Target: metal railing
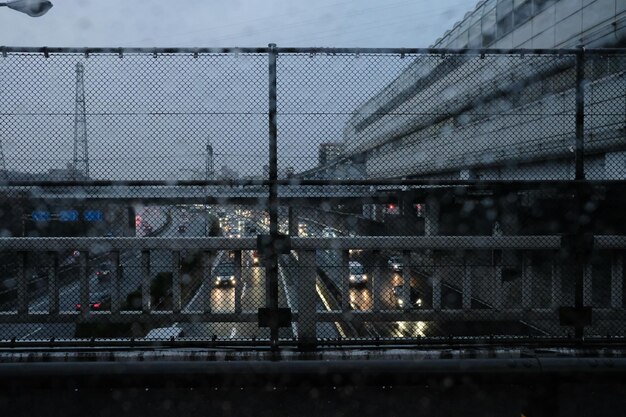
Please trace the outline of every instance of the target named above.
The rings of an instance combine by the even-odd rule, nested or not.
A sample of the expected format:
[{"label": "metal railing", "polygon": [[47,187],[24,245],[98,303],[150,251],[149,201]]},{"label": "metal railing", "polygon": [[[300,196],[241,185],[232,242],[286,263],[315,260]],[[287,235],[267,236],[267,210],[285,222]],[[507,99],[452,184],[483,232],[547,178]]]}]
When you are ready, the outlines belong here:
[{"label": "metal railing", "polygon": [[[388,236],[384,237],[291,238],[292,254],[280,261],[282,293],[277,298],[288,299],[292,317],[279,325],[289,331],[278,336],[280,345],[368,344],[469,343],[488,340],[496,344],[514,340],[520,343],[545,340],[569,343],[572,336],[561,307],[574,307],[571,280],[563,279],[562,272],[568,267],[558,253],[564,249],[561,236],[434,236],[409,237]],[[43,325],[58,324],[137,323],[160,328],[185,325],[230,323],[245,325],[250,329],[259,327],[259,309],[242,306],[242,273],[249,265],[242,261],[242,251],[256,250],[257,243],[255,238],[1,238],[0,250],[18,253],[20,265],[16,283],[17,295],[14,308],[0,312],[0,325],[20,324]],[[595,301],[592,282],[597,282],[591,262],[585,264],[583,308],[592,308],[593,320],[586,324],[585,337],[589,340],[620,341],[625,337],[622,324],[626,318],[623,302],[623,253],[626,243],[622,236],[597,236],[592,244],[597,253],[612,253],[608,291],[602,302]],[[431,288],[420,295],[420,305],[411,305],[409,296],[403,305],[389,303],[385,265],[375,263],[367,270],[368,280],[366,286],[356,290],[349,285],[349,251],[382,249],[403,253],[402,268],[393,279],[397,280],[396,297],[412,294],[414,286]],[[550,253],[550,271],[546,276],[534,270],[539,264],[524,263],[517,300],[511,297],[502,281],[503,264],[500,259],[487,266],[480,263],[456,263],[450,258],[468,250],[475,254],[497,251],[515,251],[530,257],[532,253]],[[237,263],[232,308],[225,312],[211,305],[215,258],[219,251],[233,251]],[[87,261],[89,257],[108,256],[115,264],[110,279],[112,294],[110,308],[97,311],[90,307]],[[270,345],[271,337],[232,337],[207,331],[190,337],[166,333],[132,339],[132,344],[175,343],[183,345],[187,343],[222,345]],[[77,248],[81,250],[77,277],[80,308],[67,310],[59,307],[59,252]],[[29,305],[28,268],[24,251],[48,254],[52,259],[47,288],[48,308],[35,309]],[[196,294],[205,300],[197,308],[186,306],[181,295],[180,253],[199,249],[206,252],[201,281]],[[141,252],[141,301],[136,309],[125,309],[122,305],[120,253],[130,250]],[[153,274],[149,254],[164,250],[172,252],[171,308],[164,309],[154,305],[150,290]],[[73,337],[42,340],[37,337],[18,339],[10,336],[10,330],[3,329],[3,343],[17,346],[41,343],[71,344],[92,343],[130,344],[131,338],[107,336],[106,331],[96,340],[82,341]],[[473,322],[485,327],[472,334],[436,328],[471,326]],[[355,307],[354,291],[371,290],[367,305]],[[320,269],[320,254],[337,253],[338,263]],[[438,252],[438,265],[415,261],[415,256]],[[393,333],[396,326],[415,326],[423,330],[412,334]],[[453,305],[447,304],[445,292],[457,294],[459,301]],[[409,278],[415,271],[425,282],[416,284]],[[532,299],[533,291],[548,291],[545,296]],[[340,271],[338,282],[329,277],[332,270]],[[337,330],[330,333],[319,325],[324,323]],[[477,281],[488,281],[493,288],[476,285]]]}]

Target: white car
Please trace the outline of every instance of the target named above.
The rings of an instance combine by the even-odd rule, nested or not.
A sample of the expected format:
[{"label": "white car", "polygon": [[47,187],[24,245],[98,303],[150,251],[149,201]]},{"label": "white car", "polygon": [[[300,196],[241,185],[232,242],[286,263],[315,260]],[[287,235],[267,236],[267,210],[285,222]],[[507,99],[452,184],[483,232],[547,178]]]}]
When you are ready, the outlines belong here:
[{"label": "white car", "polygon": [[355,261],[349,261],[349,281],[350,285],[365,285],[367,282],[367,275],[365,274],[363,266],[359,262]]},{"label": "white car", "polygon": [[402,271],[403,267],[402,260],[399,256],[393,256],[388,259],[388,267],[394,271],[397,272]]},{"label": "white car", "polygon": [[337,237],[337,235],[336,231],[329,227],[325,227],[322,231],[322,237],[328,238],[329,237]]}]

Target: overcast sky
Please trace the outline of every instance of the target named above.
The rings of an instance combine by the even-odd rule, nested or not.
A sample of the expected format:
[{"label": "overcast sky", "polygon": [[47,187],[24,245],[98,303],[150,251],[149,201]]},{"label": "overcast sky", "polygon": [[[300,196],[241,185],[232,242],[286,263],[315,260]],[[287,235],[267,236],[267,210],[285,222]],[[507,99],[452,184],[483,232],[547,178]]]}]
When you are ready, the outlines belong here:
[{"label": "overcast sky", "polygon": [[17,46],[141,46],[145,47],[186,46],[265,46],[271,42],[284,46],[426,47],[430,45],[477,3],[472,0],[312,0],[87,0],[53,0],[54,7],[44,17],[32,18],[4,8],[0,10],[0,45]]},{"label": "overcast sky", "polygon": [[[202,175],[207,140],[213,145],[216,171],[226,164],[244,175],[259,175],[267,161],[267,56],[239,56],[208,57],[172,56],[154,60],[151,55],[120,58],[113,56],[90,57],[62,55],[48,60],[38,55],[0,58],[0,73],[7,76],[0,80],[0,114],[6,116],[0,125],[0,137],[8,169],[41,173],[53,168],[63,168],[71,161],[74,127],[75,63],[84,64],[90,168],[90,173],[98,178],[173,179]],[[428,47],[476,4],[473,0],[386,0],[273,0],[53,0],[54,6],[44,17],[34,18],[0,7],[0,45],[12,46],[135,47],[229,47],[240,46],[263,47],[272,42],[282,46],[353,47]],[[343,129],[351,113],[390,83],[412,61],[398,56],[321,56],[311,59],[308,55],[282,56],[279,62],[279,165],[302,170],[316,166],[319,143],[341,141]]]}]

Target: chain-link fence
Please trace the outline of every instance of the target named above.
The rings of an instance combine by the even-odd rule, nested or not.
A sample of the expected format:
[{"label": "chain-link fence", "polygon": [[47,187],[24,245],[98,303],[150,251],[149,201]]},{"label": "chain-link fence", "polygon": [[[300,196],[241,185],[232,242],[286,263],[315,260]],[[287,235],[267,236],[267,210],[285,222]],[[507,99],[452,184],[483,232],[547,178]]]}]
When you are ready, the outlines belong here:
[{"label": "chain-link fence", "polygon": [[508,51],[292,49],[271,47],[256,49],[90,49],[2,48],[0,59],[0,187],[1,199],[0,339],[5,343],[181,343],[248,345],[490,342],[625,337],[623,251],[626,247],[623,216],[626,169],[626,52],[614,50],[530,50]]}]

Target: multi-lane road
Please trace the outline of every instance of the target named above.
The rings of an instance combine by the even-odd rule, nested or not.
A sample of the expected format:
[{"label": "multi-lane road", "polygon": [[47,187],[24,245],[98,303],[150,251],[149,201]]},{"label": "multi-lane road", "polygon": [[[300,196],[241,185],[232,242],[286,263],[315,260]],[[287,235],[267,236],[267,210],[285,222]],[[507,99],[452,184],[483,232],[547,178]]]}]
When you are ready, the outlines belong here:
[{"label": "multi-lane road", "polygon": [[[348,286],[348,298],[349,308],[355,310],[401,310],[405,308],[399,304],[398,298],[402,296],[404,302],[410,299],[410,295],[400,288],[404,285],[405,279],[409,281],[410,291],[414,300],[419,298],[419,306],[414,305],[414,308],[432,309],[433,291],[430,277],[417,269],[406,266],[400,271],[395,271],[388,267],[387,258],[398,254],[381,251],[376,255],[370,251],[354,251],[350,255],[350,260],[362,263],[368,279],[363,286]],[[359,337],[397,338],[464,336],[510,334],[541,334],[540,330],[528,323],[515,321],[501,322],[483,322],[472,320],[471,313],[464,322],[427,321],[368,322],[354,330]],[[341,267],[341,251],[321,250],[317,252],[317,262],[338,293],[347,285],[348,279],[345,267]],[[462,310],[462,295],[460,289],[443,282],[441,290],[441,309]],[[308,236],[323,236],[325,230],[330,230],[326,225],[310,220],[300,220]],[[488,309],[493,307],[479,299],[472,297],[471,301],[473,308]],[[343,234],[342,230],[332,229],[338,236]]]},{"label": "multi-lane road", "polygon": [[[54,323],[46,322],[44,313],[42,316],[42,321],[38,323],[0,324],[0,340],[19,339],[65,339],[75,337],[76,327],[75,323]],[[103,310],[109,308],[113,273],[108,253],[91,258],[89,262],[88,277],[90,300],[95,301],[101,301]],[[59,310],[63,312],[76,311],[81,295],[81,284],[78,275],[80,270],[74,261],[73,263],[61,267],[60,274],[63,278],[60,284],[58,302]],[[121,300],[126,300],[127,295],[138,289],[141,282],[141,253],[137,251],[125,251],[120,253],[120,260],[122,273],[119,282],[119,292]],[[44,288],[29,294],[29,313],[34,314],[47,312],[51,305],[48,292]],[[151,258],[151,271],[155,274],[162,271],[171,270],[171,255],[165,251],[153,251]],[[148,209],[146,218],[152,219],[153,224],[164,224],[165,216],[161,209],[152,207]],[[160,232],[160,236],[174,236],[178,231],[173,222]],[[14,309],[14,302],[8,302],[0,306],[0,311],[10,311]],[[204,221],[200,218],[193,226],[204,233]],[[139,231],[138,235],[143,235],[143,231]]]},{"label": "multi-lane road", "polygon": [[[371,252],[352,252],[349,260],[361,263],[368,278],[364,285],[349,287],[347,271],[341,260],[342,252],[333,250],[319,250],[315,259],[324,277],[316,287],[318,311],[339,309],[343,306],[353,310],[373,311],[382,310],[401,310],[398,300],[401,293],[407,302],[410,298],[400,290],[407,279],[410,283],[411,291],[421,302],[420,308],[430,308],[432,304],[432,288],[428,278],[411,267],[397,273],[386,266],[388,253],[382,252],[376,260]],[[256,313],[258,309],[267,305],[265,269],[253,260],[252,251],[246,250],[241,253],[241,279],[235,285],[215,285],[215,273],[222,263],[233,263],[232,253],[225,251],[218,252],[212,259],[209,271],[201,271],[195,288],[183,298],[182,311],[191,313],[206,311],[208,305],[211,312],[234,312],[239,304],[243,313]],[[372,321],[362,324],[325,322],[317,323],[317,337],[333,339],[339,337],[406,337],[443,336],[471,331],[490,334],[497,333],[500,329],[484,323],[457,330],[452,323],[438,322],[388,322]],[[40,323],[0,325],[0,340],[15,339],[63,339],[75,337],[76,327],[73,323],[48,323],[45,319],[50,303],[47,292],[43,290],[32,294],[29,300],[29,312],[44,313]],[[269,329],[259,327],[256,322],[187,322],[175,323],[163,322],[162,327],[180,329],[183,337],[194,339],[269,339]],[[207,213],[187,210],[183,208],[173,208],[170,213],[172,221],[158,233],[162,237],[206,236],[209,229]],[[298,295],[295,290],[301,277],[297,252],[279,258],[279,305],[298,311]],[[140,291],[142,279],[142,253],[138,251],[120,252],[121,274],[118,280],[118,291],[123,307],[130,293]],[[112,294],[113,272],[97,275],[95,271],[103,271],[108,254],[91,260],[88,279],[90,299],[105,298]],[[72,266],[59,289],[59,310],[64,311],[75,311],[81,296],[78,268]],[[252,223],[258,233],[267,232],[267,225],[229,212],[223,231],[224,235],[246,236]],[[167,250],[152,250],[150,254],[150,271],[152,279],[162,272],[171,272],[175,267],[172,253]],[[445,284],[442,289],[442,309],[461,309],[461,293]],[[300,223],[308,236],[315,237],[327,235],[328,229],[324,224],[300,219]],[[280,337],[290,339],[298,337],[298,325],[294,322],[291,326],[280,330]],[[14,309],[12,305],[0,306],[3,311]],[[518,322],[499,326],[517,325],[526,332]],[[342,292],[349,298],[341,303]],[[234,299],[238,293],[240,297],[239,303]],[[481,304],[479,299],[471,302]],[[343,232],[334,230],[339,235]]]}]

